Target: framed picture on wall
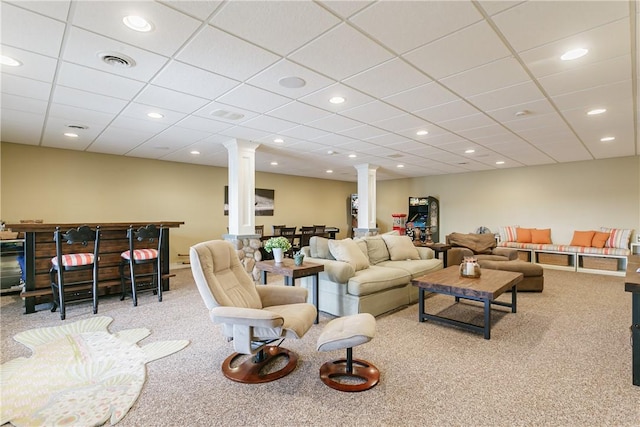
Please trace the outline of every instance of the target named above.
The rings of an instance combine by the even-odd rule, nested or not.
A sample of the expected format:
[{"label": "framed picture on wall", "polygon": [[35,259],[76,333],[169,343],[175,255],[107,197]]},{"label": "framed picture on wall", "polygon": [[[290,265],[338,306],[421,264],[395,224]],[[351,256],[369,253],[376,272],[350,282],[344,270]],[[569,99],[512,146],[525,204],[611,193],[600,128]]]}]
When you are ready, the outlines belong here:
[{"label": "framed picture on wall", "polygon": [[[259,189],[255,188],[255,216],[274,216],[274,197],[275,191],[271,189]],[[228,186],[224,186],[224,215],[228,216],[229,201],[228,194]]]}]

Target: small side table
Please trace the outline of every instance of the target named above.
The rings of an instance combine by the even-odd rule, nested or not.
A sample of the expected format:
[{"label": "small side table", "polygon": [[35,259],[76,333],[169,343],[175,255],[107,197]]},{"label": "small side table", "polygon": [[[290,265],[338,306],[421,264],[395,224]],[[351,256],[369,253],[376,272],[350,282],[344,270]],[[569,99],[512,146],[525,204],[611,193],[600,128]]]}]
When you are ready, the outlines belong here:
[{"label": "small side table", "polygon": [[414,241],[414,245],[417,247],[427,247],[432,249],[435,253],[436,258],[440,258],[440,254],[442,253],[443,267],[446,268],[448,260],[447,257],[447,252],[452,246],[442,243],[423,243],[418,241]]},{"label": "small side table", "polygon": [[257,262],[256,266],[261,272],[261,284],[267,285],[267,274],[270,272],[274,274],[284,275],[285,286],[295,286],[295,279],[303,277],[312,276],[313,280],[312,299],[317,311],[315,323],[319,323],[318,284],[318,273],[324,271],[324,265],[315,263],[305,262],[300,266],[296,266],[293,259],[285,258],[282,263],[277,263],[273,260],[266,260]]}]

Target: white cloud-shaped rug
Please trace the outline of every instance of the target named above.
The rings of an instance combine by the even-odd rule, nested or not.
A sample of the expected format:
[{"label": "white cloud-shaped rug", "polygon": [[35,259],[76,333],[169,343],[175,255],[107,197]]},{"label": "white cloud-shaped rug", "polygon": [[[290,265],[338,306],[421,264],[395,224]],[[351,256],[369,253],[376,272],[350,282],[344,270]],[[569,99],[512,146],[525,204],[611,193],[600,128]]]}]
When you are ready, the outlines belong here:
[{"label": "white cloud-shaped rug", "polygon": [[104,316],[97,316],[89,319],[54,327],[34,329],[17,334],[14,339],[32,350],[34,354],[28,358],[16,358],[0,366],[0,425],[9,422],[16,426],[44,426],[75,425],[90,426],[101,425],[108,421],[113,425],[122,419],[138,398],[146,377],[145,364],[181,350],[190,343],[186,340],[162,341],[139,347],[137,343],[151,333],[147,328],[125,330],[111,335],[107,328],[114,319]]}]

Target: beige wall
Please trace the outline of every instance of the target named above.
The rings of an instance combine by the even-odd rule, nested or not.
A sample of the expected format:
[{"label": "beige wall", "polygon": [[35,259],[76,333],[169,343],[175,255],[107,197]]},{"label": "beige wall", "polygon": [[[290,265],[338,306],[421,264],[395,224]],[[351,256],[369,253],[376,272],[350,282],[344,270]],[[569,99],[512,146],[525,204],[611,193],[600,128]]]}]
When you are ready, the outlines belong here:
[{"label": "beige wall", "polygon": [[[228,217],[224,215],[224,186],[228,184],[227,168],[221,168],[83,152],[63,150],[8,143],[1,143],[1,181],[0,214],[3,221],[10,223],[25,219],[42,219],[46,222],[127,222],[184,221],[185,225],[171,231],[171,262],[178,262],[177,253],[187,253],[190,246],[201,241],[220,238],[226,231]],[[322,224],[340,227],[340,238],[348,235],[347,200],[350,194],[356,191],[356,183],[306,178],[256,172],[256,187],[275,190],[275,216],[256,216],[255,224],[264,224],[266,233],[270,233],[272,224],[285,224],[291,226]],[[74,186],[74,193],[63,194],[62,189]]]},{"label": "beige wall", "polygon": [[408,196],[436,196],[440,201],[441,240],[450,232],[472,232],[484,225],[496,233],[500,225],[518,225],[529,228],[551,228],[553,241],[559,243],[570,243],[574,230],[592,230],[602,226],[640,229],[640,156],[629,157],[469,173],[425,177],[407,180],[387,181],[377,183],[377,212],[380,228],[386,230],[392,227],[391,213],[398,211],[398,203],[408,204]]},{"label": "beige wall", "polygon": [[[200,241],[218,238],[227,231],[227,217],[223,215],[224,187],[228,181],[226,168],[221,168],[2,143],[1,148],[0,216],[7,223],[27,218],[41,218],[48,222],[71,222],[184,221],[185,225],[171,232],[172,263],[177,260],[176,253],[186,253],[191,245]],[[605,226],[640,229],[640,156],[600,160],[388,181],[377,182],[377,222],[382,232],[392,229],[392,213],[407,212],[408,196],[436,196],[441,202],[441,237],[453,231],[470,232],[483,225],[495,232],[500,225],[519,225],[524,227],[551,228],[554,242],[569,243],[574,230],[587,230]],[[357,183],[306,178],[257,172],[256,187],[275,190],[275,215],[271,217],[256,217],[256,224],[263,224],[269,232],[272,224],[303,225],[321,223],[340,227],[340,238],[348,235],[347,201],[350,194],[356,192]],[[84,204],[64,197],[55,189],[72,184],[93,201]]]}]

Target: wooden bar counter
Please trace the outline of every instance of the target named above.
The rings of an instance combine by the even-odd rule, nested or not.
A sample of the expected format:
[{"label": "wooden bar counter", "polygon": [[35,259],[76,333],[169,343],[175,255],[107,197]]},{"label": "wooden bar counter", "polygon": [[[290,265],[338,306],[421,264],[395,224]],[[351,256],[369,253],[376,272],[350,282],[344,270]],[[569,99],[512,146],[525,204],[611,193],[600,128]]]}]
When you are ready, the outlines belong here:
[{"label": "wooden bar counter", "polygon": [[56,227],[60,227],[64,231],[84,225],[94,228],[99,225],[101,233],[99,271],[99,282],[100,294],[120,294],[121,288],[119,270],[120,254],[128,249],[127,229],[131,226],[136,228],[150,224],[163,225],[163,246],[161,250],[162,263],[161,268],[163,277],[163,290],[169,291],[169,229],[178,227],[185,223],[174,221],[158,221],[156,222],[87,223],[24,223],[7,225],[11,230],[24,233],[24,246],[26,282],[25,287],[21,295],[25,300],[25,314],[35,313],[37,304],[52,302],[52,293],[49,272],[51,265],[51,259],[56,255],[55,244],[53,238]]}]

